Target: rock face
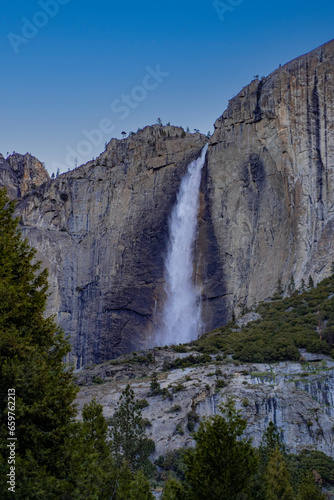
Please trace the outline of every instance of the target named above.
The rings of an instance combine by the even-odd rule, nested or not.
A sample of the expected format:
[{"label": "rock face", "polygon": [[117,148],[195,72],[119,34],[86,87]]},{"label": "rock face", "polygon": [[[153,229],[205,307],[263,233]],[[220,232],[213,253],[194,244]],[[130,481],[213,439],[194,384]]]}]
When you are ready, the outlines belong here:
[{"label": "rock face", "polygon": [[[104,414],[108,419],[113,414],[121,392],[129,382],[138,399],[147,399],[148,405],[143,411],[143,417],[149,420],[151,425],[147,429],[147,433],[156,443],[154,458],[180,447],[195,445],[189,429],[189,414],[196,415],[200,418],[218,413],[220,403],[225,403],[228,396],[233,396],[237,408],[247,420],[246,437],[253,437],[253,445],[258,446],[269,422],[273,421],[279,429],[282,437],[290,452],[299,452],[304,449],[320,450],[334,458],[334,361],[329,359],[318,362],[306,363],[248,364],[235,366],[232,362],[227,361],[210,365],[184,368],[167,371],[163,370],[163,361],[183,355],[157,350],[153,356],[153,363],[145,365],[124,362],[117,365],[105,365],[80,373],[79,383],[83,385],[77,397],[79,410],[94,397],[103,406]],[[149,375],[160,370],[159,381],[161,387],[169,390],[169,396],[150,396],[150,384]],[[99,385],[92,382],[94,376],[102,379]]]},{"label": "rock face", "polygon": [[38,187],[42,184],[50,180],[49,174],[42,163],[36,158],[27,153],[24,155],[14,153],[6,159],[0,153],[0,186],[6,187],[8,196],[12,199],[22,197],[28,192]]},{"label": "rock face", "polygon": [[163,257],[166,247],[168,217],[175,200],[179,185],[190,161],[198,157],[208,138],[200,134],[186,134],[181,128],[169,126],[147,127],[135,135],[121,141],[113,139],[98,159],[63,175],[45,184],[20,202],[18,209],[23,221],[22,232],[38,250],[38,256],[50,270],[51,295],[48,312],[57,312],[60,324],[70,336],[73,347],[73,358],[77,368],[112,358],[123,353],[145,346],[151,330],[156,299],[163,297]]},{"label": "rock face", "polygon": [[202,183],[202,214],[198,256],[201,266],[206,321],[208,328],[215,328],[230,317],[234,308],[238,314],[244,303],[248,306],[272,296],[277,288],[278,279],[287,287],[292,275],[298,288],[303,278],[307,284],[310,274],[316,282],[328,275],[334,254],[334,40],[276,70],[267,78],[255,80],[230,101],[228,108],[215,124],[215,131],[210,141],[205,176]]},{"label": "rock face", "polygon": [[[197,281],[202,287],[203,316],[207,331],[222,325],[242,309],[274,295],[279,279],[286,288],[293,276],[297,287],[312,274],[315,283],[327,276],[334,258],[334,40],[279,68],[266,78],[255,80],[230,101],[228,108],[216,122],[202,175],[198,241],[195,249]],[[168,219],[182,178],[190,161],[198,156],[207,139],[199,134],[187,134],[180,128],[154,125],[122,141],[113,139],[99,158],[44,184],[32,192],[26,190],[45,181],[44,174],[25,177],[29,158],[0,159],[2,182],[12,185],[12,196],[26,194],[18,207],[23,233],[39,251],[39,256],[49,269],[52,293],[48,312],[56,312],[61,325],[70,336],[77,368],[102,361],[143,346],[152,333],[154,312],[160,312],[164,300],[163,283],[163,257],[166,252]]]}]

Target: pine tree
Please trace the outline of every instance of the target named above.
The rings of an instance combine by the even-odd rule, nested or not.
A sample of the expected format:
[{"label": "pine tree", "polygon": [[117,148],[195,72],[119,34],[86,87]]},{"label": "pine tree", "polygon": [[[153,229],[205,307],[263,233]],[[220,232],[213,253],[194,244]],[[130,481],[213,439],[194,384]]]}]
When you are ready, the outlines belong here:
[{"label": "pine tree", "polygon": [[180,481],[173,477],[170,477],[167,481],[165,485],[161,499],[162,500],[184,500],[188,497],[187,496],[185,489]]},{"label": "pine tree", "polygon": [[259,463],[259,467],[255,479],[252,494],[252,498],[255,500],[263,500],[266,496],[266,471],[271,454],[272,454],[277,447],[284,457],[286,456],[285,446],[281,439],[279,431],[274,423],[270,421],[262,437],[262,439],[258,449]]},{"label": "pine tree", "polygon": [[90,403],[85,405],[82,414],[83,422],[75,422],[75,428],[73,428],[65,444],[64,452],[67,481],[70,485],[71,498],[95,498],[101,500],[108,500],[115,497],[120,488],[120,482],[127,486],[132,479],[131,472],[125,468],[117,468],[111,454],[111,444],[108,440],[108,426],[102,412],[102,406],[97,404],[95,400]]},{"label": "pine tree", "polygon": [[110,433],[112,440],[112,451],[119,467],[124,461],[128,463],[131,470],[135,471],[140,468],[145,469],[149,466],[148,461],[148,457],[154,450],[154,442],[146,437],[145,432],[145,425],[142,417],[141,410],[138,406],[135,399],[133,391],[128,384],[122,393],[115,412],[112,419]]},{"label": "pine tree", "polygon": [[326,496],[321,493],[321,489],[319,487],[316,483],[314,475],[312,472],[309,472],[304,478],[298,490],[297,500],[325,500]]},{"label": "pine tree", "polygon": [[[15,448],[16,456],[15,499],[41,499],[68,498],[75,499],[88,498],[105,500],[115,497],[121,477],[125,486],[133,480],[130,470],[126,479],[122,469],[115,469],[110,453],[110,446],[107,441],[107,425],[102,414],[102,408],[94,402],[84,408],[82,424],[74,420],[77,413],[74,402],[77,391],[71,370],[64,366],[63,360],[70,350],[70,344],[53,319],[44,317],[47,297],[47,270],[41,271],[40,264],[34,260],[35,252],[20,236],[17,219],[13,218],[15,203],[9,202],[4,190],[0,190],[0,402],[0,476],[5,479],[8,472],[8,389],[15,389],[16,402]],[[1,499],[13,498],[13,493],[5,489],[1,493]]]},{"label": "pine tree", "polygon": [[63,473],[60,455],[68,433],[68,429],[76,412],[73,402],[77,391],[73,383],[71,371],[65,369],[62,360],[70,350],[70,346],[63,333],[57,326],[53,318],[44,318],[47,296],[47,271],[40,271],[40,263],[34,261],[35,252],[21,237],[18,227],[18,220],[13,218],[16,203],[8,201],[4,190],[0,190],[0,390],[1,397],[0,404],[0,457],[0,474],[6,478],[7,470],[7,394],[10,387],[16,390],[16,444],[17,472],[16,481],[18,498],[29,498],[28,490],[37,473],[43,480],[47,491],[50,483],[54,484]]},{"label": "pine tree", "polygon": [[295,283],[293,275],[291,275],[290,282],[288,286],[288,294],[290,295],[294,293],[295,289]]},{"label": "pine tree", "polygon": [[133,477],[132,481],[125,483],[125,487],[121,488],[117,495],[117,500],[154,500],[154,497],[150,490],[150,485],[143,471],[139,470]]},{"label": "pine tree", "polygon": [[313,288],[314,286],[314,282],[312,277],[310,274],[308,282],[308,286],[309,288]]},{"label": "pine tree", "polygon": [[193,435],[197,445],[185,455],[186,469],[185,473],[189,496],[193,500],[200,500],[208,498],[212,500],[228,500],[235,498],[249,487],[251,479],[257,468],[257,461],[254,450],[251,445],[251,441],[241,437],[246,427],[246,422],[235,409],[234,403],[230,399],[225,408],[219,407],[224,415],[217,415],[203,420],[200,424],[199,430]]},{"label": "pine tree", "polygon": [[157,378],[157,374],[155,371],[152,375],[151,381],[150,384],[150,391],[149,395],[157,395],[161,393],[161,388]]},{"label": "pine tree", "polygon": [[276,294],[279,298],[280,297],[283,295],[284,291],[283,286],[282,288],[282,283],[281,279],[279,279],[277,285]]},{"label": "pine tree", "polygon": [[264,432],[259,448],[260,463],[260,467],[264,469],[267,467],[270,455],[278,448],[281,453],[285,455],[286,451],[285,446],[281,439],[279,431],[274,423],[270,421],[265,432]]},{"label": "pine tree", "polygon": [[270,455],[266,471],[266,485],[267,489],[266,500],[294,500],[295,495],[291,483],[290,475],[289,473],[283,456],[278,447]]}]

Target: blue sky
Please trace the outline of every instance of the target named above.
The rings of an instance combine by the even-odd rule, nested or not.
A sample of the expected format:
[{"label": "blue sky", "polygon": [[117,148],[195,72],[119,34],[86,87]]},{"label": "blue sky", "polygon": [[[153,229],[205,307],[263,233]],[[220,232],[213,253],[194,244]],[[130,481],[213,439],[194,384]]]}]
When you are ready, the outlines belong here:
[{"label": "blue sky", "polygon": [[293,1],[228,0],[219,2],[220,8],[218,13],[213,0],[144,1],[25,0],[3,3],[0,21],[1,107],[0,152],[29,152],[45,163],[50,173],[73,168],[76,155],[79,163],[85,162],[102,152],[106,141],[155,122],[159,116],[162,121],[207,132],[213,129],[213,124],[226,108],[229,99],[253,79],[254,74],[267,75],[277,67],[333,38],[334,4],[333,0]]}]

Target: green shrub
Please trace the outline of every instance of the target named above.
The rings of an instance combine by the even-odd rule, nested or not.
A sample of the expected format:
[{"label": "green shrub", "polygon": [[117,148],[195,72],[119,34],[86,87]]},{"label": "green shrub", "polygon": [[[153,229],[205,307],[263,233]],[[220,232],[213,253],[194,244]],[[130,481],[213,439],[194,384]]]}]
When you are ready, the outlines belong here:
[{"label": "green shrub", "polygon": [[173,413],[177,412],[181,410],[181,406],[179,405],[175,405],[172,407],[168,410],[167,409],[167,413]]},{"label": "green shrub", "polygon": [[181,423],[178,423],[176,426],[174,433],[174,434],[178,434],[182,436],[184,435],[184,431]]},{"label": "green shrub", "polygon": [[104,382],[102,378],[98,376],[93,376],[92,379],[92,383],[98,384],[102,384]]},{"label": "green shrub", "polygon": [[179,353],[183,353],[187,352],[188,349],[187,348],[184,344],[178,344],[180,345],[176,345],[172,346],[173,351]]},{"label": "green shrub", "polygon": [[196,412],[192,410],[192,411],[187,414],[187,428],[189,432],[193,432],[195,429],[196,422],[199,420],[199,417]]},{"label": "green shrub", "polygon": [[174,394],[175,393],[181,391],[185,389],[185,386],[181,383],[180,382],[178,383],[174,386],[172,386],[172,390]]},{"label": "green shrub", "polygon": [[192,355],[187,356],[183,358],[177,358],[171,362],[167,362],[165,361],[163,366],[163,370],[168,370],[178,368],[183,368],[212,363],[212,360],[210,354],[196,355],[190,354]]},{"label": "green shrub", "polygon": [[139,399],[141,400],[137,400],[136,403],[138,408],[142,409],[149,406],[149,404],[147,400],[145,399]]},{"label": "green shrub", "polygon": [[222,388],[226,387],[227,384],[226,381],[222,380],[217,380],[216,383],[216,388]]},{"label": "green shrub", "polygon": [[149,364],[154,362],[154,357],[152,353],[148,353],[147,355],[137,355],[137,353],[135,351],[132,355],[133,357],[127,361],[129,362],[127,363],[136,364]]}]

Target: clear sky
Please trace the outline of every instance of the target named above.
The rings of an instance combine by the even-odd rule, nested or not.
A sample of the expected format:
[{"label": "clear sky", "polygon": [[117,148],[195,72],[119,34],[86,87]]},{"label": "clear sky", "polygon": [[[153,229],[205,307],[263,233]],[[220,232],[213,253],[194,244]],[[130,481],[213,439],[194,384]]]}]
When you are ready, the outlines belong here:
[{"label": "clear sky", "polygon": [[204,133],[213,130],[213,123],[224,111],[230,98],[253,79],[253,75],[265,76],[282,64],[334,38],[334,0],[282,0],[278,1],[244,0],[209,1],[205,0],[134,1],[98,0],[16,0],[3,2],[0,19],[1,103],[0,153],[29,152],[45,163],[50,173],[73,168],[75,155],[81,164],[102,152],[106,141],[157,121],[199,129]]}]

